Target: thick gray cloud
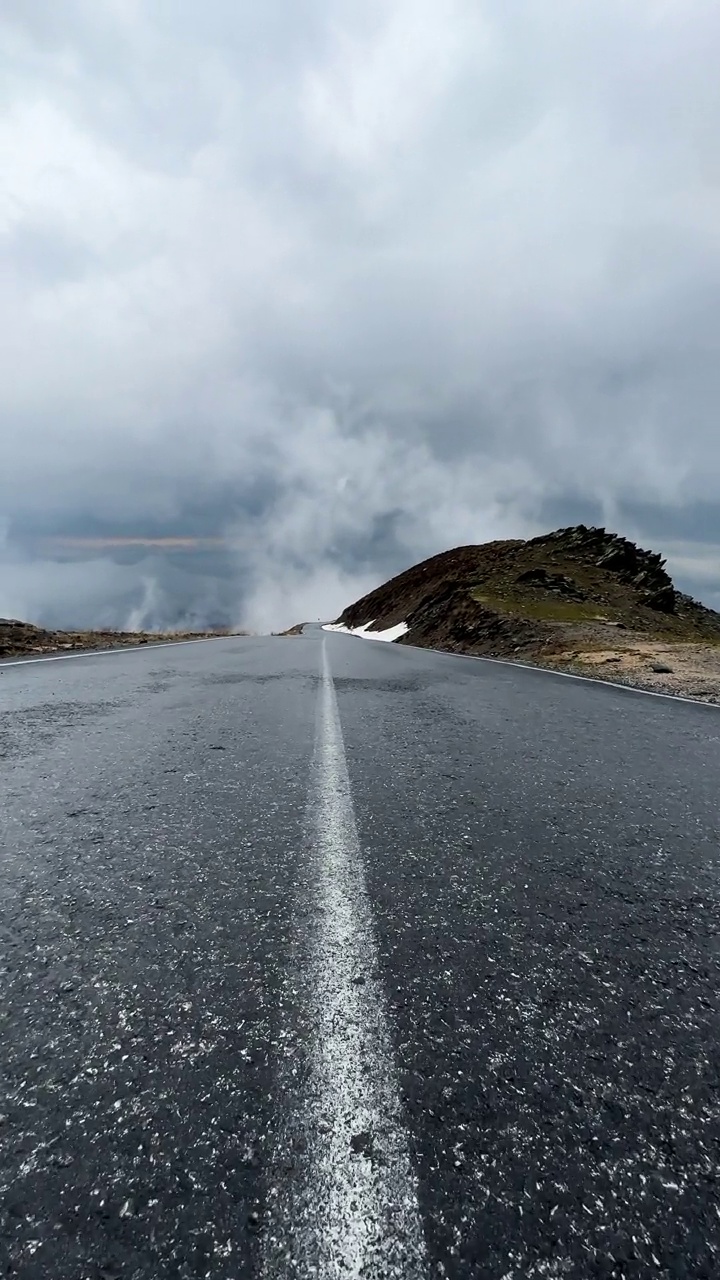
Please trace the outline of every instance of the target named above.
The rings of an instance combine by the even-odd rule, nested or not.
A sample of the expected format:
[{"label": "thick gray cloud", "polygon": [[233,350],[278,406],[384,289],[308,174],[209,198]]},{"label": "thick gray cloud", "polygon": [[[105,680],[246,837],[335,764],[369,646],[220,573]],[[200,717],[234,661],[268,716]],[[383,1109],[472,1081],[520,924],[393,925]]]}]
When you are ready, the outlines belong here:
[{"label": "thick gray cloud", "polygon": [[[211,0],[5,1],[0,19],[3,67],[0,126],[3,345],[1,350],[0,611],[59,621],[171,622],[204,616],[267,626],[330,613],[393,569],[454,543],[529,534],[568,520],[602,521],[667,553],[681,583],[720,604],[720,428],[720,196],[718,50],[720,11],[710,0],[555,0],[297,0]],[[55,554],[48,536],[227,536],[229,549],[212,560],[148,553],[130,563],[115,551]]]}]

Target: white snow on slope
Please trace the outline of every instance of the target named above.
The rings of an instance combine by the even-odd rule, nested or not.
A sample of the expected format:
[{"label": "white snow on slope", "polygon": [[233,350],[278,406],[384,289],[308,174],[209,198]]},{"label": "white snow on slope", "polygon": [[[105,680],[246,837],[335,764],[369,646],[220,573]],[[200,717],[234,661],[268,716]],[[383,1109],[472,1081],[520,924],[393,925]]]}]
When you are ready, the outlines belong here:
[{"label": "white snow on slope", "polygon": [[368,630],[374,625],[372,621],[357,628],[348,628],[342,624],[329,623],[323,625],[323,630],[358,636],[369,639],[390,642],[397,640],[408,632],[408,623],[402,622],[385,630],[375,631]]}]

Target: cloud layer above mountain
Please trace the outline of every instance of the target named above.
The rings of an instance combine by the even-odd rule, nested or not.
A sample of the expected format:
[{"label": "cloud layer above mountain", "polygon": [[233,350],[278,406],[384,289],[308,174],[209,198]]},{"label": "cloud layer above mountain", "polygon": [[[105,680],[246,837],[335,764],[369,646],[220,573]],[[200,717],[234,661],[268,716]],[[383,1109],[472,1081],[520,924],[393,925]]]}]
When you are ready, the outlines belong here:
[{"label": "cloud layer above mountain", "polygon": [[[222,618],[265,626],[331,613],[391,571],[454,543],[528,534],[569,521],[603,522],[674,557],[680,582],[719,604],[720,195],[718,51],[720,9],[708,0],[557,0],[551,5],[528,0],[206,0],[107,0],[5,0],[0,21],[3,66],[0,124],[3,345],[0,349],[0,611],[58,623],[125,622],[141,610],[145,624]],[[101,538],[227,538],[218,554],[116,553],[81,541]],[[54,538],[77,538],[74,555],[50,551]]]}]

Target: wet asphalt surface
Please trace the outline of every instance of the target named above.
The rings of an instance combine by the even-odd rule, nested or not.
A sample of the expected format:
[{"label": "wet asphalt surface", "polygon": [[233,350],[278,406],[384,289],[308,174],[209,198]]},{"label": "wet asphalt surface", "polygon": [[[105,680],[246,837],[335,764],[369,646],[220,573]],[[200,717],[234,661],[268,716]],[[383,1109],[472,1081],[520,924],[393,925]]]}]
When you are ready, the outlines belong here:
[{"label": "wet asphalt surface", "polygon": [[[719,710],[519,669],[333,635],[327,637],[427,1252],[429,1276],[517,1280],[527,1277],[716,1277],[720,1275]],[[278,1148],[293,1053],[287,979],[303,927],[298,891],[309,856],[307,810],[322,635],[251,638],[1,668],[0,677],[0,809],[3,891],[0,912],[0,1275],[28,1280],[134,1280],[261,1275],[267,1201],[275,1181],[292,1173],[293,1153]]]}]

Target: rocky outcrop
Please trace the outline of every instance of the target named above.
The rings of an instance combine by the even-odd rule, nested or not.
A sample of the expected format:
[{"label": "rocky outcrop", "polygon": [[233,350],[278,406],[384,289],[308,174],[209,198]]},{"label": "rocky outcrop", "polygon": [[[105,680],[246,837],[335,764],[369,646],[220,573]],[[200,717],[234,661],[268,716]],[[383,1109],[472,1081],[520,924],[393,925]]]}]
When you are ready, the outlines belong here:
[{"label": "rocky outcrop", "polygon": [[516,581],[520,584],[541,587],[544,591],[562,596],[567,599],[582,600],[586,599],[586,593],[580,589],[575,581],[566,575],[558,573],[552,573],[541,567],[527,570],[517,576]]},{"label": "rocky outcrop", "polygon": [[666,561],[659,554],[641,549],[629,540],[602,527],[589,527],[580,525],[561,529],[549,534],[528,541],[527,547],[547,547],[556,553],[561,550],[568,556],[593,562],[599,568],[609,571],[618,580],[636,589],[640,594],[640,602],[653,609],[668,613],[674,613],[676,599],[674,586],[665,568]]},{"label": "rocky outcrop", "polygon": [[352,630],[372,624],[377,631],[406,622],[409,630],[397,642],[487,655],[541,657],[573,647],[577,638],[590,647],[607,643],[608,630],[678,642],[716,642],[720,637],[720,616],[676,590],[660,554],[637,547],[633,542],[602,527],[571,526],[528,540],[508,540],[456,548],[416,564],[345,609],[338,621]]},{"label": "rocky outcrop", "polygon": [[476,602],[468,592],[450,583],[431,598],[426,598],[408,617],[408,642],[458,652],[486,652],[501,655],[511,653],[529,652],[548,639],[546,630],[539,624],[505,616]]}]

